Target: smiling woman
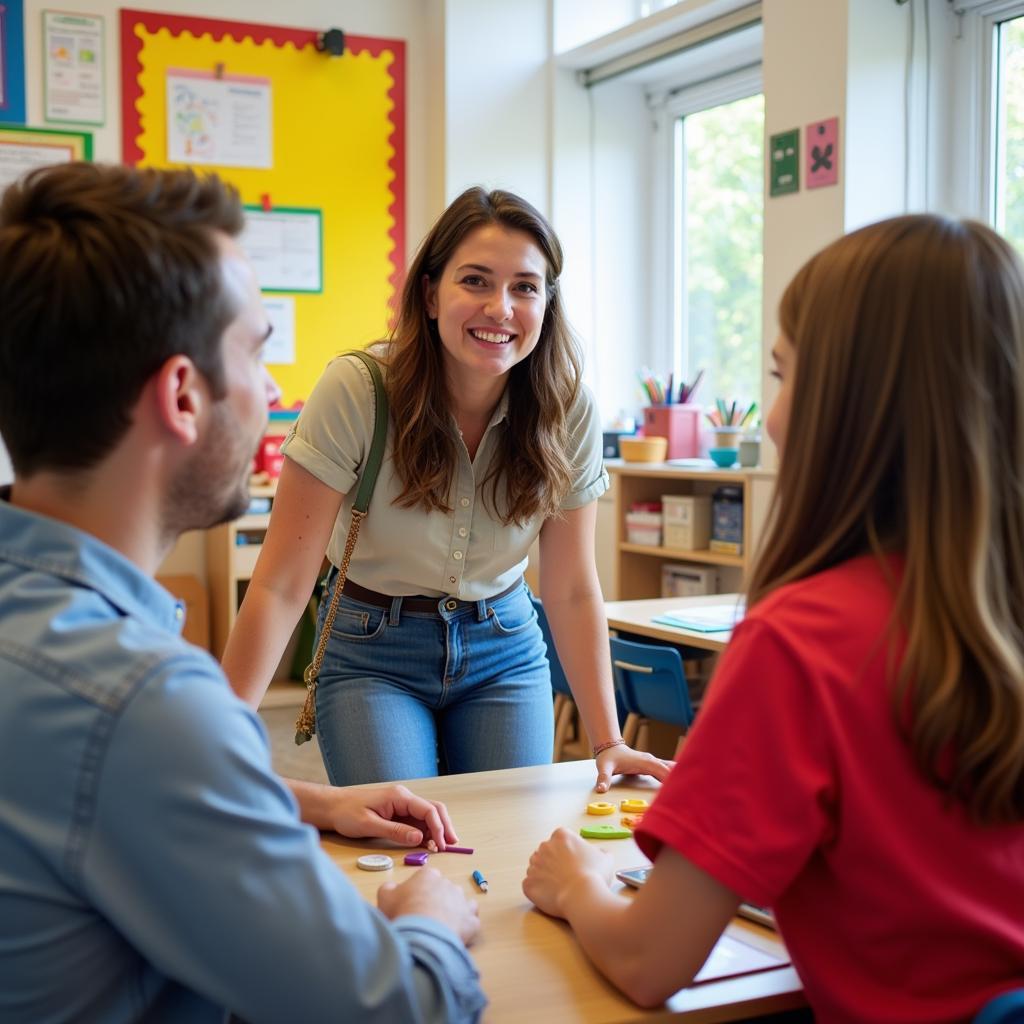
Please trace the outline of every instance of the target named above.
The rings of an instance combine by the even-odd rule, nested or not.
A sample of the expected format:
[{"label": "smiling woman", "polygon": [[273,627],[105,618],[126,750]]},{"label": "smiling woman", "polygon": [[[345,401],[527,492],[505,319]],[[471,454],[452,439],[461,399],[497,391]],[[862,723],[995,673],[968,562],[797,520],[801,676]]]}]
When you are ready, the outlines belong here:
[{"label": "smiling woman", "polygon": [[[345,784],[514,767],[550,761],[553,741],[551,686],[545,647],[523,576],[530,544],[540,536],[542,596],[558,650],[598,756],[598,785],[605,789],[613,772],[667,775],[666,764],[623,745],[615,712],[606,628],[594,561],[595,501],[607,487],[596,407],[580,378],[580,357],[561,305],[562,248],[544,217],[516,195],[473,188],[454,200],[425,239],[410,268],[391,338],[370,348],[383,369],[390,419],[384,463],[339,602],[316,692],[318,737],[331,782]],[[308,595],[325,550],[332,565],[342,564],[354,490],[373,434],[374,402],[370,373],[360,361],[340,358],[329,365],[282,450],[286,456],[266,541],[224,657],[225,670],[241,696],[257,704]],[[337,576],[331,569],[326,596],[331,597]]]}]

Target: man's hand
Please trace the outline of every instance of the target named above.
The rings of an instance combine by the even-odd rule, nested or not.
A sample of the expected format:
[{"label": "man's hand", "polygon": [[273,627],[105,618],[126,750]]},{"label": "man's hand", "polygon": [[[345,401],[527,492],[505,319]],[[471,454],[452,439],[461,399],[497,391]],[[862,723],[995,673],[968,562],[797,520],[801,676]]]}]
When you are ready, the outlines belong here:
[{"label": "man's hand", "polygon": [[328,815],[331,828],[350,838],[386,838],[402,846],[415,847],[421,845],[433,846],[442,851],[450,844],[458,843],[458,839],[444,804],[417,796],[402,785],[390,785],[377,788],[356,790],[332,787]]},{"label": "man's hand", "polygon": [[523,883],[523,892],[540,910],[554,917],[566,917],[568,904],[577,883],[596,884],[603,888],[610,884],[613,872],[613,861],[610,855],[598,847],[592,845],[575,833],[565,828],[557,828],[549,839],[544,841],[530,858],[528,871]]},{"label": "man's hand", "polygon": [[424,867],[416,870],[403,884],[385,883],[378,891],[378,907],[385,916],[393,920],[404,915],[423,915],[434,919],[447,926],[468,946],[474,941],[480,930],[477,901],[471,899],[454,883],[444,877],[436,869]]}]

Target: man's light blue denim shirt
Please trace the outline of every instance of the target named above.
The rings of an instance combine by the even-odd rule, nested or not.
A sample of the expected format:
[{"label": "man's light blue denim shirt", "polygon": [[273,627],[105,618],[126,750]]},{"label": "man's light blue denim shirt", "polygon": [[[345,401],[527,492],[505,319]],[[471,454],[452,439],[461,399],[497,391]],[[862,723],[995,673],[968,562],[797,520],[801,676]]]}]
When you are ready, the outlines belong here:
[{"label": "man's light blue denim shirt", "polygon": [[224,1020],[229,1011],[248,1021],[475,1021],[485,1003],[474,966],[456,935],[430,918],[409,916],[392,923],[365,902],[320,849],[317,831],[300,823],[293,797],[272,772],[266,735],[258,716],[234,696],[214,659],[180,639],[182,613],[174,599],[128,560],[86,533],[0,502],[0,1021],[153,1021],[198,1023]]}]

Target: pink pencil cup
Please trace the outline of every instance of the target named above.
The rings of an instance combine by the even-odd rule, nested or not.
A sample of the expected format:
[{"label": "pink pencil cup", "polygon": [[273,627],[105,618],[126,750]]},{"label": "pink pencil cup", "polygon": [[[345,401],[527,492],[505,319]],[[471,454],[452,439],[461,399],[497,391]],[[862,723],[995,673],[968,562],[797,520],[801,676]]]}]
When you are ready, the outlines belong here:
[{"label": "pink pencil cup", "polygon": [[701,407],[695,404],[650,405],[644,409],[644,432],[646,436],[662,436],[668,439],[667,459],[695,458],[699,456]]}]

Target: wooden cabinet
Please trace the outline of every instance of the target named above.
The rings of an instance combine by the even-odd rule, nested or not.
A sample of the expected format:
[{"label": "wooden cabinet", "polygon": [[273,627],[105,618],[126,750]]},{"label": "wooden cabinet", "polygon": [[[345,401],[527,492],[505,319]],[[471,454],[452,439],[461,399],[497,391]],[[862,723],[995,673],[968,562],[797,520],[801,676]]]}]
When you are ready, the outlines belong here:
[{"label": "wooden cabinet", "polygon": [[211,609],[211,650],[215,657],[221,657],[257,559],[268,527],[275,488],[271,485],[250,487],[250,496],[268,509],[264,512],[249,512],[236,520],[206,531],[206,560]]},{"label": "wooden cabinet", "polygon": [[[745,574],[749,570],[774,483],[774,473],[761,469],[749,469],[685,468],[665,463],[627,463],[620,460],[609,460],[605,466],[616,481],[615,516],[616,523],[614,595],[615,600],[635,600],[661,596],[661,569],[665,563],[686,563],[719,566],[719,592],[734,592],[742,589]],[[626,516],[635,502],[660,501],[664,495],[712,495],[717,487],[731,485],[741,488],[743,497],[743,531],[742,552],[738,555],[719,553],[706,549],[694,550],[630,543],[627,536]]]}]

